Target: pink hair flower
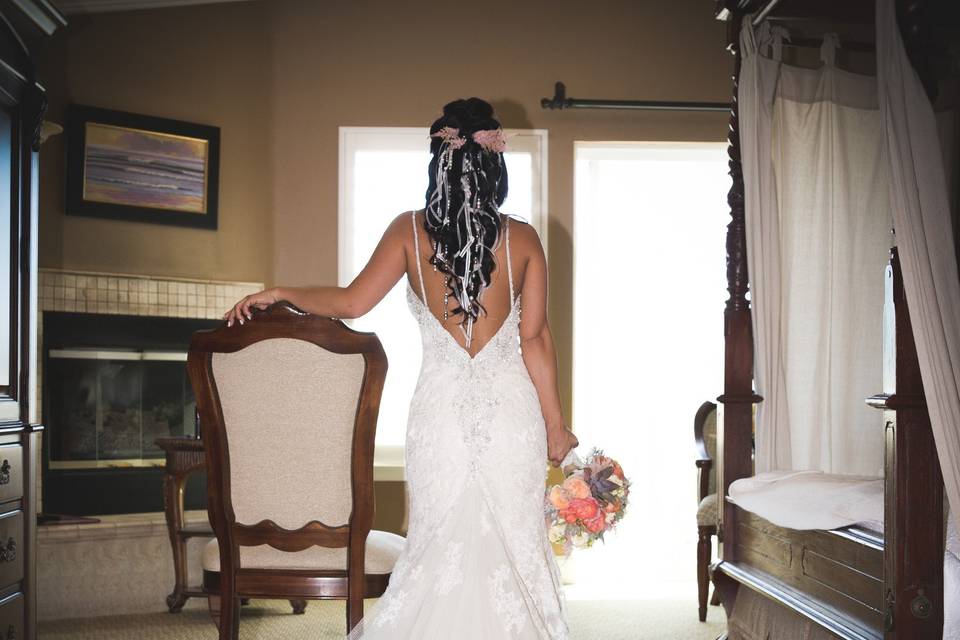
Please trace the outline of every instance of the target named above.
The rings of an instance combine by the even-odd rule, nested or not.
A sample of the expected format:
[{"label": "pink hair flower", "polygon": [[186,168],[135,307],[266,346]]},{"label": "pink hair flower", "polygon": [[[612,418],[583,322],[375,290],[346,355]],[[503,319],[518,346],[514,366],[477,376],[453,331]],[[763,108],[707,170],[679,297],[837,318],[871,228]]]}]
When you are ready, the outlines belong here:
[{"label": "pink hair flower", "polygon": [[446,126],[434,133],[430,134],[430,137],[437,137],[441,138],[443,142],[448,144],[454,149],[458,149],[466,143],[466,139],[459,135],[459,129],[447,126]]},{"label": "pink hair flower", "polygon": [[506,150],[506,139],[502,129],[491,129],[489,130],[481,130],[474,132],[472,136],[473,140],[483,148],[491,152],[501,153]]}]

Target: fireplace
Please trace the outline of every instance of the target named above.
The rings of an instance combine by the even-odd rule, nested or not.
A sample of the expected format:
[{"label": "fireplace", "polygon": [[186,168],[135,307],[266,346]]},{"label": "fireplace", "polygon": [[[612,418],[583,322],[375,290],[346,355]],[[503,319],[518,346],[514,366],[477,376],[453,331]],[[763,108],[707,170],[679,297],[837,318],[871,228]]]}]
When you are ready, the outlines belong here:
[{"label": "fireplace", "polygon": [[[220,321],[200,318],[179,318],[48,311],[43,316],[43,411],[46,427],[43,451],[43,510],[47,513],[78,515],[147,512],[162,510],[161,482],[165,454],[153,443],[158,437],[199,436],[194,400],[186,369],[186,355],[192,332],[217,326]],[[202,482],[189,483],[185,499],[187,509],[205,508],[205,488]]]},{"label": "fireplace", "polygon": [[[38,281],[39,313],[37,328],[37,421],[45,425],[40,464],[41,511],[48,514],[85,515],[155,512],[163,510],[161,487],[164,457],[153,441],[164,436],[193,436],[198,433],[192,392],[186,373],[185,357],[192,332],[220,325],[224,309],[239,299],[264,287],[260,282],[231,282],[133,274],[103,273],[40,268]],[[188,510],[205,508],[205,486],[200,473],[186,485],[185,505]]]}]

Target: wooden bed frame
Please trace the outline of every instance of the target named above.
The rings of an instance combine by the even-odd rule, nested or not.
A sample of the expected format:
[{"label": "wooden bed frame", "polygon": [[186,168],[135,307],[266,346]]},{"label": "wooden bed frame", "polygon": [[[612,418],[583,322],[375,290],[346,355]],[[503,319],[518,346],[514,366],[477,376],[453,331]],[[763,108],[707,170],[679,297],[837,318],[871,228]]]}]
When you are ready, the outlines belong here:
[{"label": "wooden bed frame", "polygon": [[[897,255],[893,249],[887,275],[884,390],[867,402],[885,413],[885,531],[883,537],[857,528],[826,531],[800,531],[781,528],[722,499],[720,508],[720,559],[711,570],[728,616],[732,613],[738,592],[747,587],[842,639],[941,640],[943,628],[943,482],[924,396]],[[737,89],[740,66],[739,35],[743,15],[752,14],[768,20],[788,20],[791,27],[814,19],[821,27],[848,24],[874,25],[874,0],[716,0],[716,17],[728,22],[728,47],[735,56],[734,93],[729,136],[729,166],[733,184],[727,198],[732,212],[726,240],[728,293],[725,311],[725,375],[723,395],[718,398],[718,439],[721,498],[725,497],[731,482],[752,475],[753,404],[763,400],[753,392],[753,353],[751,307],[746,296],[749,284],[747,263],[743,175],[740,160]],[[898,20],[913,64],[932,96],[936,85],[929,62],[927,2],[915,0],[898,7]]]}]

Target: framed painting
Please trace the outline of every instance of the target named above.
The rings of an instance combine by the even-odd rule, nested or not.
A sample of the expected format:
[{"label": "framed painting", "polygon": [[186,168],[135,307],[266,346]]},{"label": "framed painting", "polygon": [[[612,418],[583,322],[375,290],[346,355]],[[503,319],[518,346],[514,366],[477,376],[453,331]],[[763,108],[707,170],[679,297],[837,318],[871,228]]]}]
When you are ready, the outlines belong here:
[{"label": "framed painting", "polygon": [[220,132],[218,127],[80,105],[70,105],[67,117],[66,214],[90,216],[213,229],[217,228]]}]

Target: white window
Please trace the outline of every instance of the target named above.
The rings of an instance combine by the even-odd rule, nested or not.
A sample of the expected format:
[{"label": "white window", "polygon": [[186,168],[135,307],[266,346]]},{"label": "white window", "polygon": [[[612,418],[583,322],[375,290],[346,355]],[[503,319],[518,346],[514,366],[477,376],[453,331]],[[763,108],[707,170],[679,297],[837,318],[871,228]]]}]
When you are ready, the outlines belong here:
[{"label": "white window", "polygon": [[[340,127],[339,168],[339,284],[348,285],[364,266],[387,226],[397,214],[424,207],[428,182],[429,128],[372,127]],[[388,359],[388,372],[380,408],[376,440],[377,479],[402,479],[403,447],[410,400],[414,391],[420,368],[421,344],[417,324],[407,308],[404,277],[375,309],[365,316],[347,323],[357,330],[375,332],[383,343]],[[505,155],[509,178],[509,194],[500,210],[531,222],[546,247],[546,180],[547,134],[545,130],[505,130],[509,150]]]},{"label": "white window", "polygon": [[[701,402],[714,399],[723,391],[723,310],[726,297],[725,241],[729,210],[725,197],[730,184],[725,143],[576,143],[575,147],[573,426],[585,454],[594,445],[619,460],[635,488],[626,519],[576,567],[577,584],[567,591],[570,598],[624,598],[694,593],[696,537],[692,421]],[[650,510],[658,515],[658,526],[651,528],[644,514]]]}]

